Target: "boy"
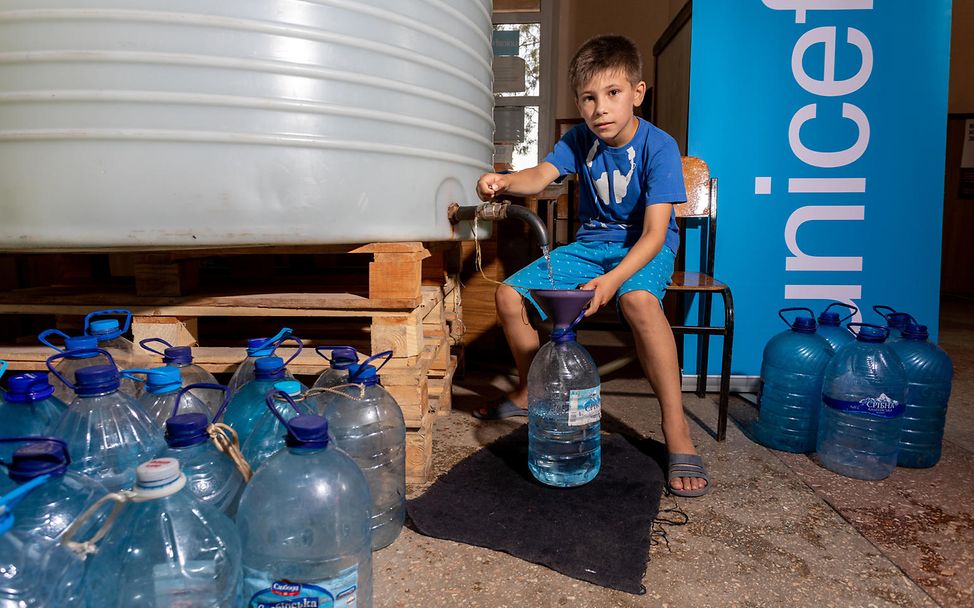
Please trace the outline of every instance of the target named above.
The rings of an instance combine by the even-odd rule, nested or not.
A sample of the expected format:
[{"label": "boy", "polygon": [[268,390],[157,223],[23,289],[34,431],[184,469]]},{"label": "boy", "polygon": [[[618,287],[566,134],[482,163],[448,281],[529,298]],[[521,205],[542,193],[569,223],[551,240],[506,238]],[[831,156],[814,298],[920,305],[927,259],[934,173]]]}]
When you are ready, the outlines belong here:
[{"label": "boy", "polygon": [[[557,178],[573,172],[578,177],[580,226],[575,242],[552,251],[551,258],[557,289],[594,289],[594,295],[586,315],[590,315],[615,297],[633,331],[637,355],[661,406],[663,431],[669,455],[668,482],[670,492],[681,496],[698,497],[710,490],[708,475],[692,443],[682,405],[681,382],[675,340],[660,303],[671,276],[679,240],[672,203],[686,201],[680,154],[673,138],[633,114],[633,107],[641,104],[647,87],[641,79],[642,61],[634,41],[622,36],[608,35],[591,38],[575,53],[568,75],[583,122],[567,133],[540,165],[510,174],[485,173],[477,183],[478,196],[486,201],[500,194],[529,195],[538,193]],[[509,277],[495,292],[498,315],[516,363],[520,383],[507,399],[473,412],[484,420],[526,414],[528,368],[540,345],[539,335],[529,324],[523,307],[529,288],[551,288],[543,258]]]}]

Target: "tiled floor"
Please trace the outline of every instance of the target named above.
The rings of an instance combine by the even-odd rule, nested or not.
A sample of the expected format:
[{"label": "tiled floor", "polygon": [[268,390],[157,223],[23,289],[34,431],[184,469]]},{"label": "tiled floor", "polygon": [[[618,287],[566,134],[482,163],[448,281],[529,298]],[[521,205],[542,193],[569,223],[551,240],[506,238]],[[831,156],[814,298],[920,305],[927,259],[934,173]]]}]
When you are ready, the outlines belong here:
[{"label": "tiled floor", "polygon": [[[375,607],[383,608],[405,606],[531,607],[766,606],[974,606],[974,409],[970,395],[974,384],[974,300],[946,299],[942,310],[941,343],[955,361],[955,377],[942,462],[930,470],[899,469],[883,482],[862,482],[838,476],[816,465],[813,456],[778,453],[751,442],[740,429],[755,412],[744,400],[733,400],[727,440],[719,445],[710,434],[717,418],[714,399],[684,396],[695,440],[716,482],[714,491],[700,500],[663,498],[663,508],[677,506],[690,515],[688,526],[668,528],[668,543],[654,547],[644,580],[647,595],[637,596],[596,587],[502,553],[422,536],[407,528],[395,544],[375,555]],[[495,438],[524,423],[522,419],[485,423],[470,418],[469,411],[507,386],[507,374],[478,368],[469,361],[466,379],[457,382],[454,414],[437,422],[433,465],[438,475]],[[660,439],[658,407],[633,365],[604,379],[604,427]],[[424,486],[410,488],[413,495],[424,491]]]}]

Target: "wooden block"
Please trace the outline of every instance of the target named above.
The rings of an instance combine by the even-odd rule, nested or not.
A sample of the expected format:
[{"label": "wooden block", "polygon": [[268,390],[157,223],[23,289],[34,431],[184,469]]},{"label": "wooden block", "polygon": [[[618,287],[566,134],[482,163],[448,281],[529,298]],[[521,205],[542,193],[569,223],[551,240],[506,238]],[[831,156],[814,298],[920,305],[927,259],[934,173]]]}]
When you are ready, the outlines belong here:
[{"label": "wooden block", "polygon": [[198,323],[196,317],[167,317],[145,316],[134,316],[132,322],[133,340],[137,346],[141,340],[149,338],[160,338],[175,346],[194,346],[199,343],[198,336]]},{"label": "wooden block", "polygon": [[432,428],[407,433],[406,440],[406,480],[410,483],[423,483],[428,482],[432,472],[432,445],[433,435]]},{"label": "wooden block", "polygon": [[458,366],[458,358],[455,356],[451,356],[449,365],[442,378],[430,377],[429,382],[430,407],[436,412],[437,416],[442,417],[448,416],[452,409],[452,395],[453,379]]},{"label": "wooden block", "polygon": [[417,298],[421,296],[422,278],[422,260],[429,256],[429,252],[424,250],[420,253],[374,253],[374,259],[369,266],[369,299],[400,298]]},{"label": "wooden block", "polygon": [[417,314],[410,314],[402,317],[380,317],[373,319],[371,327],[371,346],[373,354],[392,349],[394,357],[409,357],[419,355],[423,349],[423,326]]}]

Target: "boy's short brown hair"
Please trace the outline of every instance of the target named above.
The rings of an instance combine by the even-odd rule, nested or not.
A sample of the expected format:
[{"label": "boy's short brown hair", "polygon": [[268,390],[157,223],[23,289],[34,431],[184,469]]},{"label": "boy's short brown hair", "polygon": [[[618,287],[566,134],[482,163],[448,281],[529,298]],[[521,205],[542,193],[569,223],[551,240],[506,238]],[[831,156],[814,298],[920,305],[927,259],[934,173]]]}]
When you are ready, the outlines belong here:
[{"label": "boy's short brown hair", "polygon": [[569,69],[569,79],[573,92],[577,95],[579,90],[597,74],[606,71],[621,71],[633,85],[642,80],[643,62],[637,45],[628,37],[620,35],[601,35],[589,39],[582,45],[572,58]]}]

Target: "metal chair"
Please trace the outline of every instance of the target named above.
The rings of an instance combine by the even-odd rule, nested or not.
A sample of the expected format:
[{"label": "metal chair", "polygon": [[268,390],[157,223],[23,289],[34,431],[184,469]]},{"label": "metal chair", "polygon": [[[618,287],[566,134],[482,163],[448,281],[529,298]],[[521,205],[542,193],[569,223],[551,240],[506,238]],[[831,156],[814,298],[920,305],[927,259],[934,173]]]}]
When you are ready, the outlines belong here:
[{"label": "metal chair", "polygon": [[[681,336],[680,353],[682,367],[682,342],[687,334],[697,335],[697,381],[695,393],[702,398],[706,392],[710,337],[716,335],[723,337],[718,409],[717,441],[723,441],[726,433],[734,325],[734,310],[731,288],[714,277],[717,218],[717,179],[711,176],[707,164],[699,157],[683,156],[683,172],[688,202],[674,205],[675,214],[681,221],[681,254],[677,259],[684,259],[686,219],[701,219],[701,271],[690,271],[682,270],[674,272],[668,291],[687,296],[699,294],[697,325],[688,325],[684,316],[683,325],[671,325],[674,334]],[[710,324],[714,293],[722,296],[724,308],[724,323],[722,327]]]}]

